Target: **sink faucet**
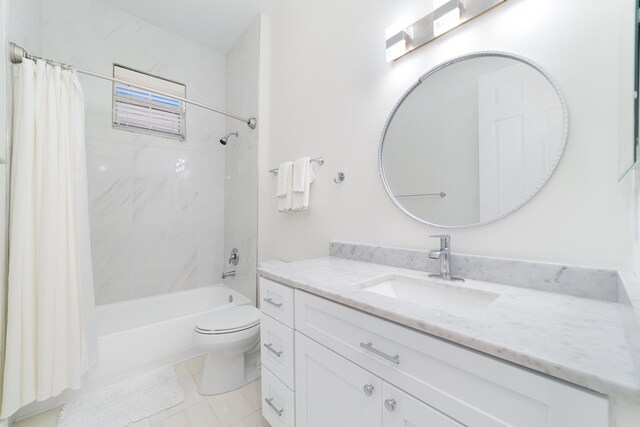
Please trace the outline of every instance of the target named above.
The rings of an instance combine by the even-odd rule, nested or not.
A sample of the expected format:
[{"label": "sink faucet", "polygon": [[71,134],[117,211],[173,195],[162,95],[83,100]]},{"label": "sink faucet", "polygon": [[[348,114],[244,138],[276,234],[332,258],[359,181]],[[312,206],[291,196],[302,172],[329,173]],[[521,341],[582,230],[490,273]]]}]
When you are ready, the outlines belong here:
[{"label": "sink faucet", "polygon": [[453,281],[459,281],[463,283],[464,279],[451,276],[451,260],[450,239],[450,235],[433,235],[429,237],[440,238],[440,248],[437,250],[433,250],[429,251],[429,258],[434,259],[440,259],[440,274],[431,274],[428,276]]}]

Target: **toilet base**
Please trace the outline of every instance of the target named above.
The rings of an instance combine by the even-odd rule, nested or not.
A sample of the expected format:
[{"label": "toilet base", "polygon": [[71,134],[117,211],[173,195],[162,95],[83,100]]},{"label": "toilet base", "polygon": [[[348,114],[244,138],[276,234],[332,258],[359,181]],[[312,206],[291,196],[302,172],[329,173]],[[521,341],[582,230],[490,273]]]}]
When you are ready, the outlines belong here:
[{"label": "toilet base", "polygon": [[255,380],[260,376],[260,372],[253,369],[247,369],[246,362],[247,353],[238,353],[229,355],[222,352],[216,352],[212,351],[207,353],[203,371],[201,375],[198,391],[202,395],[215,395],[224,393],[241,387]]}]

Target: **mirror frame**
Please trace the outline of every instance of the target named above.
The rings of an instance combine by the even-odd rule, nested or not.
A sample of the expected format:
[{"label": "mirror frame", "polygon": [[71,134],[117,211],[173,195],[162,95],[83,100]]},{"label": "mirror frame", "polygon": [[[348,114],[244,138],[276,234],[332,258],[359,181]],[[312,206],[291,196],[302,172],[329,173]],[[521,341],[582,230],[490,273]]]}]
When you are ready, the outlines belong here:
[{"label": "mirror frame", "polygon": [[[436,228],[447,229],[465,229],[477,227],[498,221],[512,214],[524,206],[540,191],[549,180],[555,171],[566,149],[569,127],[569,114],[565,98],[560,88],[551,75],[536,63],[522,56],[510,53],[498,51],[478,51],[455,57],[434,67],[424,74],[414,83],[405,92],[394,106],[385,123],[379,144],[378,161],[379,173],[386,192],[398,208],[414,219],[420,222]],[[551,85],[557,94],[563,114],[563,128],[559,153],[541,182],[522,202],[506,212],[490,220],[464,225],[445,225],[432,223],[416,216],[407,210],[394,195],[391,190],[384,171],[384,161],[383,157],[384,141],[390,124],[398,110],[408,96],[426,79],[437,72],[447,67],[462,61],[484,57],[497,57],[515,60],[530,66],[539,72]]]}]

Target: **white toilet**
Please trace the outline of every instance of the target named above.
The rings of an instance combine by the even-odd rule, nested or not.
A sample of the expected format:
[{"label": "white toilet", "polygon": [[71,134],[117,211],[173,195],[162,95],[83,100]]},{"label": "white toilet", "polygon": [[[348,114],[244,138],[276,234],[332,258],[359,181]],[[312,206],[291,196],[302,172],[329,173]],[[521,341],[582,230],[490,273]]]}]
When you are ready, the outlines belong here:
[{"label": "white toilet", "polygon": [[199,392],[204,395],[211,395],[223,393],[241,387],[249,382],[254,378],[247,378],[245,366],[245,354],[258,346],[260,335],[260,311],[255,307],[248,305],[238,305],[210,313],[199,318],[194,330],[194,340],[197,347],[207,353],[203,372],[200,379]]}]

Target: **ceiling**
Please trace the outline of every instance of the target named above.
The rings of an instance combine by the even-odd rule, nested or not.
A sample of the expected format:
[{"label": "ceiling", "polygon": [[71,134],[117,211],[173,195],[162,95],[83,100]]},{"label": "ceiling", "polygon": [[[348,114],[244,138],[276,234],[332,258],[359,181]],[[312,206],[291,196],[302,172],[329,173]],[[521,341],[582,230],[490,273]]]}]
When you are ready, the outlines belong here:
[{"label": "ceiling", "polygon": [[226,53],[258,13],[268,12],[282,0],[134,0],[101,0],[104,2],[125,12],[184,37],[205,45],[221,53]]}]

